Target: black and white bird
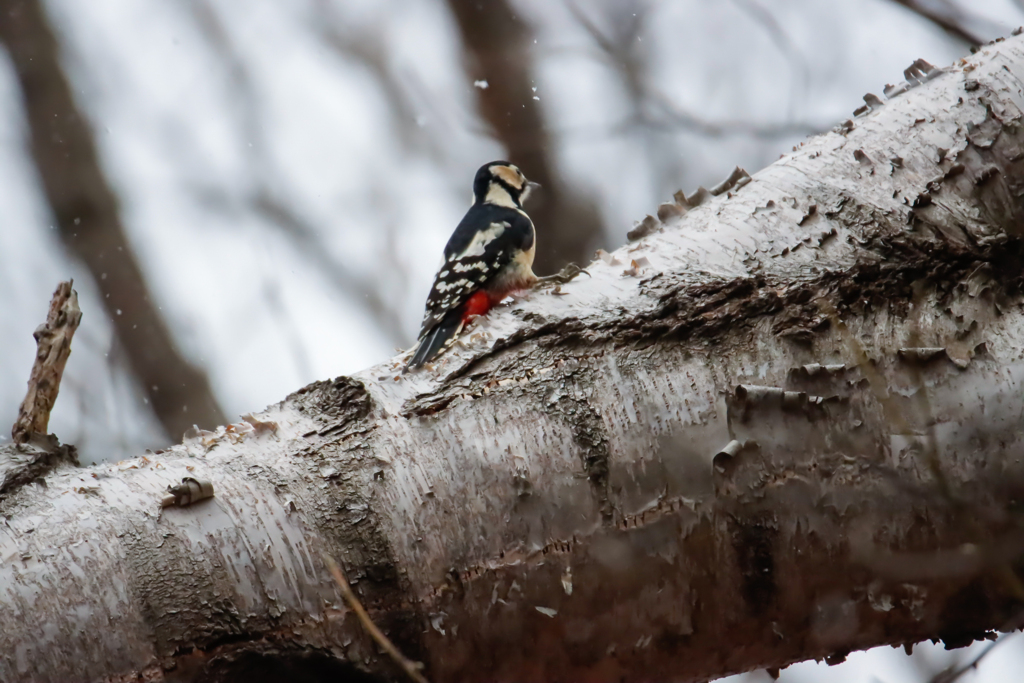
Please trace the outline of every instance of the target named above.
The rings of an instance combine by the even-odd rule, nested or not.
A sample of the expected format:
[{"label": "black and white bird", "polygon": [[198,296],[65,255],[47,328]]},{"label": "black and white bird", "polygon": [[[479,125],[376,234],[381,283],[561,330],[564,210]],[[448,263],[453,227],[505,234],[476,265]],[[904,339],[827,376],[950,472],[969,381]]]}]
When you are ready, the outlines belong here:
[{"label": "black and white bird", "polygon": [[540,280],[532,271],[536,244],[536,234],[534,224],[523,208],[523,203],[537,184],[529,182],[517,167],[506,161],[493,161],[481,167],[474,178],[472,205],[453,233],[444,250],[444,260],[436,275],[428,299],[415,353],[407,364],[407,369],[415,369],[432,360],[454,343],[468,321],[487,312],[511,293],[530,288]]}]

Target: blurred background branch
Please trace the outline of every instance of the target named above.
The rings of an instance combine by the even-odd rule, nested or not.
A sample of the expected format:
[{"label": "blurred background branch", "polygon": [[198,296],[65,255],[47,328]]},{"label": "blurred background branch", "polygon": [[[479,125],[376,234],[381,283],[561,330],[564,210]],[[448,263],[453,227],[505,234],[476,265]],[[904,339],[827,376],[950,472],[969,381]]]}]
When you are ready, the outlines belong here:
[{"label": "blurred background branch", "polygon": [[543,119],[534,73],[534,51],[530,49],[532,32],[530,27],[513,9],[507,0],[447,0],[456,21],[465,50],[465,68],[470,79],[475,83],[480,112],[492,133],[507,151],[508,160],[522,167],[530,179],[543,187],[529,209],[536,225],[543,226],[544,245],[537,253],[535,270],[541,274],[557,271],[568,262],[583,262],[589,259],[605,233],[601,215],[594,203],[566,183],[552,156],[552,142]]},{"label": "blurred background branch", "polygon": [[62,67],[58,43],[40,0],[0,0],[0,39],[6,47],[16,70],[29,125],[31,154],[64,247],[87,268],[102,295],[102,300],[140,387],[169,438],[178,439],[193,423],[208,428],[225,423],[225,416],[211,390],[206,375],[181,355],[168,327],[155,304],[121,222],[118,201],[103,172],[89,121],[79,110]]},{"label": "blurred background branch", "polygon": [[[397,311],[382,296],[373,279],[359,278],[342,262],[324,249],[317,230],[301,213],[301,207],[290,201],[281,190],[283,183],[275,171],[274,165],[265,155],[271,144],[264,138],[263,109],[258,90],[249,71],[249,67],[237,50],[217,11],[208,0],[191,0],[190,5],[198,25],[211,45],[228,66],[232,85],[240,103],[237,109],[240,128],[248,144],[246,148],[249,192],[242,200],[242,206],[234,205],[227,196],[211,197],[217,190],[210,188],[197,188],[197,194],[204,196],[209,205],[236,212],[248,209],[266,220],[267,224],[285,233],[289,245],[301,252],[304,261],[319,271],[324,280],[334,287],[339,295],[352,297],[376,323],[396,346],[403,342],[403,329]],[[384,85],[389,97],[389,104],[398,112],[407,114],[408,110],[405,100],[384,69],[379,56],[366,46],[353,43],[352,55],[372,66],[375,77]],[[322,21],[315,25],[335,50],[345,42]],[[392,262],[388,271],[401,273],[402,269]]]},{"label": "blurred background branch", "polygon": [[946,0],[891,0],[896,3],[932,22],[951,36],[971,46],[978,46],[986,41],[982,38],[971,25],[977,23],[977,19],[955,4]]},{"label": "blurred background branch", "polygon": [[[707,137],[737,135],[768,139],[797,135],[812,135],[828,129],[831,125],[824,122],[818,125],[796,122],[768,124],[752,121],[708,120],[684,109],[673,101],[670,96],[650,82],[648,56],[637,36],[644,34],[644,23],[651,8],[647,3],[632,0],[613,6],[606,20],[612,31],[607,36],[574,0],[565,0],[574,18],[590,37],[602,62],[615,72],[625,89],[632,112],[616,128],[621,131],[636,128],[665,131],[681,129]],[[738,5],[754,16],[785,54],[796,70],[800,70],[801,62],[786,39],[777,23],[764,21],[771,16],[750,0],[736,0]],[[649,135],[644,139],[651,159],[660,156],[657,139]]]}]

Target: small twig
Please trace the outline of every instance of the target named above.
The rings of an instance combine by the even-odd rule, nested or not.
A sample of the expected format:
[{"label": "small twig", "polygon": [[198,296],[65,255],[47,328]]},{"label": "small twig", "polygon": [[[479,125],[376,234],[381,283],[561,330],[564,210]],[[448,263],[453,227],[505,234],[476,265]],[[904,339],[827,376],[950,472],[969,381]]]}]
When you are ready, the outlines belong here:
[{"label": "small twig", "polygon": [[795,74],[791,79],[791,92],[788,104],[787,118],[792,118],[794,108],[799,104],[800,96],[809,84],[810,78],[808,67],[789,35],[777,19],[776,15],[764,7],[755,0],[733,0],[733,3],[749,16],[755,25],[763,29],[779,51],[790,63]]},{"label": "small twig", "polygon": [[62,377],[70,351],[71,341],[81,321],[82,313],[78,305],[77,294],[72,288],[73,280],[59,283],[51,301],[46,321],[36,329],[33,335],[37,343],[37,352],[29,380],[26,396],[19,409],[19,414],[12,428],[12,438],[17,443],[25,443],[35,434],[43,435],[47,433],[49,416],[54,406],[59,390]]},{"label": "small twig", "polygon": [[970,670],[975,669],[982,659],[987,655],[1006,638],[1001,638],[990,643],[975,657],[965,664],[955,669],[940,672],[932,679],[932,683],[952,683]]},{"label": "small twig", "polygon": [[947,2],[943,3],[945,11],[933,7],[933,3],[925,3],[918,0],[892,0],[897,4],[902,6],[931,22],[953,37],[963,41],[971,46],[979,46],[986,42],[982,36],[976,34],[965,25],[970,17],[954,6]]},{"label": "small twig", "polygon": [[[1007,634],[992,642],[981,650],[976,656],[966,663],[956,668],[943,671],[934,676],[931,683],[953,683],[964,674],[971,670],[976,669],[983,658],[990,654],[993,649],[1010,639],[1011,634]],[[1020,628],[1024,623],[1024,612],[1020,612],[1006,623],[1003,630],[1010,631]]]},{"label": "small twig", "polygon": [[329,556],[325,554],[324,560],[349,606],[357,616],[364,628],[373,639],[403,670],[415,683],[428,683],[428,680],[419,672],[423,664],[407,659],[398,649],[379,629],[373,622],[364,608],[354,593],[337,563]]}]

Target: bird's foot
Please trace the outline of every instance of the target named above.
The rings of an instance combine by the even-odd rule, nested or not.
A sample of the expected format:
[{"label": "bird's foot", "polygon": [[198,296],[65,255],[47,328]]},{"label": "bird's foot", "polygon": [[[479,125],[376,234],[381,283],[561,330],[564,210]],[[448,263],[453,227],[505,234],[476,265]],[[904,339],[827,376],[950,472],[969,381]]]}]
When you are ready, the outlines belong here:
[{"label": "bird's foot", "polygon": [[590,278],[590,273],[574,263],[569,263],[558,273],[551,275],[537,278],[534,288],[540,288],[549,286],[566,284],[574,279],[582,273],[587,274]]}]

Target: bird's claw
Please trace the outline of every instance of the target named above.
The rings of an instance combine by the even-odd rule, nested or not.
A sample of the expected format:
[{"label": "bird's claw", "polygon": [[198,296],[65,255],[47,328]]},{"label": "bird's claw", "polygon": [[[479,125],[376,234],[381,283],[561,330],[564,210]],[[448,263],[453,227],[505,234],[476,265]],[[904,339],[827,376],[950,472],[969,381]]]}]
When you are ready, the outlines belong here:
[{"label": "bird's claw", "polygon": [[574,263],[568,263],[560,272],[553,275],[538,278],[538,280],[535,286],[540,287],[565,284],[573,280],[582,273],[587,274],[590,278],[590,273]]}]

